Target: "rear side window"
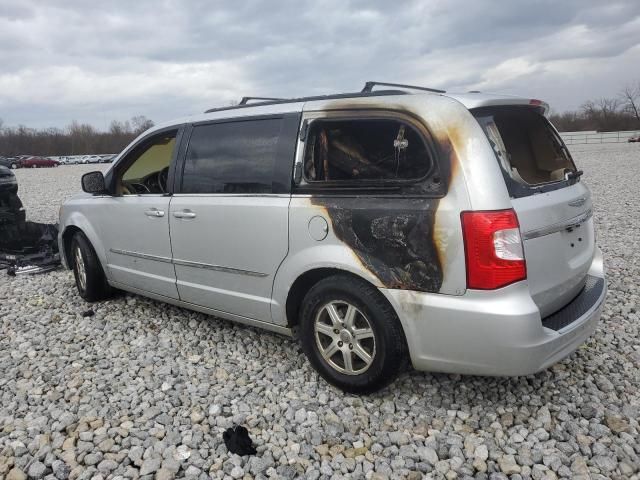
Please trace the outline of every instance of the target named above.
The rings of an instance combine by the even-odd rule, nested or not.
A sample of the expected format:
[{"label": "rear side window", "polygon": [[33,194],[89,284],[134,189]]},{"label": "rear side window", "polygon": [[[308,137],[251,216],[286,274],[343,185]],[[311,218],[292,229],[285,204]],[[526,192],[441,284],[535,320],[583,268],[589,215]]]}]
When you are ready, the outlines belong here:
[{"label": "rear side window", "polygon": [[358,119],[354,120],[315,120],[310,125],[307,137],[304,161],[304,172],[307,182],[363,183],[418,180],[426,176],[431,170],[433,162],[423,138],[411,125],[397,120],[389,119]]},{"label": "rear side window", "polygon": [[576,168],[566,147],[546,118],[532,108],[524,107],[497,107],[476,110],[474,114],[481,125],[493,149],[497,159],[511,187],[512,193],[556,182],[563,182],[567,180],[567,174],[575,172]]},{"label": "rear side window", "polygon": [[194,127],[186,154],[184,166],[181,193],[272,193],[273,174],[277,155],[277,148],[282,122],[281,118],[274,119],[260,119],[201,125]]}]

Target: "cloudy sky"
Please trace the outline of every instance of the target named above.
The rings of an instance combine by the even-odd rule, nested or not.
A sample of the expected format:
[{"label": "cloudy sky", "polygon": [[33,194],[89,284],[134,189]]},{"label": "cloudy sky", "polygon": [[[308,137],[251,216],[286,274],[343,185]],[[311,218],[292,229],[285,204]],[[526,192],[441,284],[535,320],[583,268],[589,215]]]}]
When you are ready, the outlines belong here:
[{"label": "cloudy sky", "polygon": [[6,125],[23,124],[34,127],[63,126],[75,120],[106,128],[112,119],[122,120],[142,114],[158,122],[228,104],[244,95],[269,96],[296,96],[359,90],[366,80],[412,83],[455,91],[479,90],[519,94],[548,100],[556,111],[578,108],[586,99],[616,95],[623,85],[640,80],[640,1],[545,0],[507,1],[425,0],[421,1],[345,0],[284,1],[142,0],[85,1],[81,0],[0,0],[0,116]]}]

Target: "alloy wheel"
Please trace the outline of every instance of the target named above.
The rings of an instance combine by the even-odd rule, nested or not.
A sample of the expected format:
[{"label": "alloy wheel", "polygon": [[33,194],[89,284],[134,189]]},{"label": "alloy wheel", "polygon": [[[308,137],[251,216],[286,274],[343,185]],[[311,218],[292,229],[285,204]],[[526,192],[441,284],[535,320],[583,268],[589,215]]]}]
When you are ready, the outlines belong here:
[{"label": "alloy wheel", "polygon": [[87,277],[86,276],[86,270],[83,257],[81,251],[78,246],[75,250],[74,259],[77,273],[78,281],[80,285],[81,290],[86,290]]},{"label": "alloy wheel", "polygon": [[364,314],[353,305],[345,301],[335,300],[326,304],[319,310],[314,322],[314,332],[317,347],[322,357],[332,368],[341,373],[349,375],[358,375],[363,373],[372,365],[376,352],[376,346],[374,332],[370,322]]}]

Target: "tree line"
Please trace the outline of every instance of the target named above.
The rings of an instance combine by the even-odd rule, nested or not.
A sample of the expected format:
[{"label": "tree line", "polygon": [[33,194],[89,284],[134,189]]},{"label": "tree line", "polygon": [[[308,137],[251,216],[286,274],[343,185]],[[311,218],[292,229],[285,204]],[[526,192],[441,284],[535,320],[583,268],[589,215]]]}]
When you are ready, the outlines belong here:
[{"label": "tree line", "polygon": [[585,102],[579,110],[560,113],[551,113],[550,119],[557,129],[562,132],[577,131],[589,131],[593,130],[598,132],[632,130],[640,130],[640,80],[634,85],[628,85],[622,89],[617,97],[609,98],[602,98]]},{"label": "tree line", "polygon": [[[100,131],[88,124],[73,122],[65,128],[32,129],[22,125],[15,127],[4,127],[0,118],[0,156],[34,155],[47,156],[56,156],[118,153],[138,135],[155,124],[144,116],[134,116],[128,121],[112,121],[107,131]],[[605,131],[640,130],[640,80],[634,85],[630,85],[622,89],[617,97],[586,101],[579,110],[561,113],[551,112],[550,119],[559,131]]]},{"label": "tree line", "polygon": [[3,127],[3,123],[0,118],[0,156],[10,157],[20,155],[57,156],[118,153],[136,137],[141,133],[154,125],[154,122],[144,116],[135,116],[129,121],[112,121],[107,131],[100,131],[91,125],[80,123],[75,121],[65,128],[32,129],[22,125],[15,127]]}]

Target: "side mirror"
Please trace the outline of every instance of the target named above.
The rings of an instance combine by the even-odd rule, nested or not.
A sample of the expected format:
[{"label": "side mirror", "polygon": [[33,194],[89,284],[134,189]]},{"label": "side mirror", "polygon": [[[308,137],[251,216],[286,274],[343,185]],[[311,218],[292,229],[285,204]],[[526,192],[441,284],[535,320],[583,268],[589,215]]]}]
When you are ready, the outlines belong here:
[{"label": "side mirror", "polygon": [[83,175],[81,179],[81,183],[83,191],[87,193],[96,194],[106,193],[106,186],[104,176],[101,171],[93,171]]}]

